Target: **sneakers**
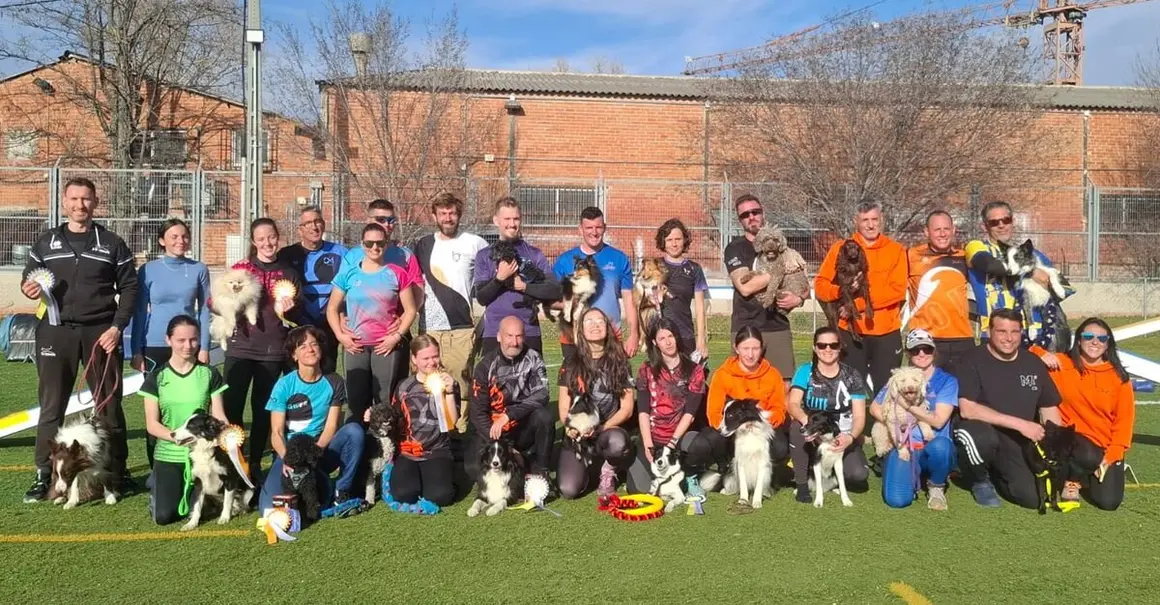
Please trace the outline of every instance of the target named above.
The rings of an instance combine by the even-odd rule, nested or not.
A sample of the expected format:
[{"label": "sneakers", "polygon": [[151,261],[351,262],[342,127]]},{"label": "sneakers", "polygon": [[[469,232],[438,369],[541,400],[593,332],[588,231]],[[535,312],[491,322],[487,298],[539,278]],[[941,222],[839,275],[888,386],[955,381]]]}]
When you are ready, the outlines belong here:
[{"label": "sneakers", "polygon": [[42,471],[38,471],[35,479],[32,485],[24,495],[23,500],[24,503],[32,503],[46,500],[47,498],[51,476],[49,472]]},{"label": "sneakers", "polygon": [[705,498],[705,490],[702,488],[698,479],[695,475],[690,475],[685,478],[687,496],[690,498]]},{"label": "sneakers", "polygon": [[1081,486],[1079,482],[1073,481],[1066,481],[1061,494],[1061,499],[1066,502],[1078,502],[1080,499],[1080,492]]},{"label": "sneakers", "polygon": [[993,484],[989,481],[984,480],[976,483],[971,488],[972,494],[977,504],[983,507],[990,508],[997,508],[1001,506],[1001,501]]},{"label": "sneakers", "polygon": [[608,462],[604,462],[601,469],[597,493],[598,496],[608,496],[616,493],[617,483],[616,471],[613,466]]},{"label": "sneakers", "polygon": [[808,484],[797,484],[795,492],[796,490],[795,500],[800,503],[813,503]]},{"label": "sneakers", "polygon": [[928,485],[928,498],[927,505],[928,509],[935,511],[943,511],[947,510],[947,503],[944,486]]}]

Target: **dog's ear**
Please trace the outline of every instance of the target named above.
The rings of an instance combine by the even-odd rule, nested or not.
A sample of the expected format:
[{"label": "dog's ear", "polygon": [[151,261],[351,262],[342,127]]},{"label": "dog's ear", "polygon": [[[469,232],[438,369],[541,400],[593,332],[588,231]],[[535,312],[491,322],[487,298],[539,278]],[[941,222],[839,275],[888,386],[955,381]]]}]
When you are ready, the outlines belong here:
[{"label": "dog's ear", "polygon": [[67,450],[71,456],[76,457],[83,453],[83,449],[79,441],[74,440]]}]

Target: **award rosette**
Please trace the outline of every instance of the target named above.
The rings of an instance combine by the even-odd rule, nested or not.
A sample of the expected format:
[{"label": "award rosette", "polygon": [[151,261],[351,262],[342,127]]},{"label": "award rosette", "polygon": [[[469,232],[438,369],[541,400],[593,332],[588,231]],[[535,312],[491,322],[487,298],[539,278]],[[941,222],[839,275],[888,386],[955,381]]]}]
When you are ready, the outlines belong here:
[{"label": "award rosette", "polygon": [[[38,268],[29,272],[26,279],[39,285],[41,291],[40,296],[41,305],[50,325],[55,326],[60,325],[60,314],[58,305],[51,292],[56,282],[54,274],[46,268]],[[38,316],[43,315],[39,311]]]},{"label": "award rosette", "polygon": [[274,283],[272,289],[274,304],[277,315],[285,327],[297,327],[297,324],[286,319],[283,310],[285,301],[294,299],[297,294],[297,289],[292,281],[285,279],[281,279]]},{"label": "award rosette", "polygon": [[218,435],[218,445],[227,455],[246,484],[251,489],[256,489],[250,479],[248,465],[240,450],[245,441],[245,433],[241,426],[233,425],[229,425]]}]

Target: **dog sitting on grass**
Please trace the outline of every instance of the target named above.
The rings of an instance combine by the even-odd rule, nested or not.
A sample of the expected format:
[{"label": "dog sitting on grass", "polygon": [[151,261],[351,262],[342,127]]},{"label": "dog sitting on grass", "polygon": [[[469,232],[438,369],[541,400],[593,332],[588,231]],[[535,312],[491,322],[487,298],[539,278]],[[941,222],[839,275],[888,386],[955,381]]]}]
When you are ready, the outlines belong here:
[{"label": "dog sitting on grass", "polygon": [[283,464],[293,470],[282,476],[282,486],[284,491],[295,496],[298,510],[304,521],[308,523],[316,521],[321,518],[321,506],[320,495],[322,491],[322,477],[317,467],[322,457],[322,450],[310,435],[299,433],[292,436],[286,446],[286,454],[283,460]]}]

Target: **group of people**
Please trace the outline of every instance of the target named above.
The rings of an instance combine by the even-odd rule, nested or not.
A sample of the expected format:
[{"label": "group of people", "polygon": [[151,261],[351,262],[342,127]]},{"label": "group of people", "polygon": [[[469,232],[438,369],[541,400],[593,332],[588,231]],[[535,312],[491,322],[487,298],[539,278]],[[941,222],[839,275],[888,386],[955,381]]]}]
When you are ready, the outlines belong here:
[{"label": "group of people", "polygon": [[[705,303],[708,287],[702,267],[687,257],[691,232],[678,218],[663,223],[655,237],[668,277],[659,317],[642,331],[633,292],[633,259],[605,242],[605,220],[599,208],[585,208],[579,218],[580,243],[550,265],[544,253],[521,237],[520,203],[511,197],[496,201],[493,219],[500,240],[493,244],[460,228],[463,201],[446,192],[429,201],[435,230],[407,248],[393,238],[400,219],[389,200],[371,201],[357,247],[326,241],[326,222],[316,206],[301,209],[296,244],[281,248],[278,224],[264,217],[250,224],[250,255],[232,268],[246,270],[263,286],[256,324],[239,318],[220,371],[208,365],[209,273],[205,265],[187,258],[190,228],[177,218],[165,221],[157,235],[166,255],[136,268],[125,242],[92,220],[98,199],[94,183],[76,178],[65,184],[62,205],[67,222],[42,234],[32,248],[21,291],[43,302],[37,340],[41,413],[36,442],[36,477],[24,501],[45,500],[50,482],[49,445],[59,426],[79,365],[120,373],[121,335],[132,319],[131,364],[147,374],[144,387],[151,514],[161,524],[177,521],[188,489],[188,450],[175,443],[172,434],[197,409],[230,424],[244,425],[245,403],[251,402],[246,454],[263,510],[281,493],[286,445],[291,435],[309,434],[324,451],[321,471],[338,474],[325,499],[344,501],[354,493],[373,404],[388,403],[398,415],[398,450],[388,488],[396,501],[448,504],[457,496],[455,442],[464,443],[463,470],[473,480],[480,474],[477,451],[491,440],[506,439],[524,455],[528,473],[545,476],[563,498],[614,493],[623,479],[631,493],[648,490],[654,445],[680,449],[689,493],[700,495],[730,462],[733,444],[719,431],[728,400],[756,399],[775,430],[770,450],[775,462],[791,459],[798,501],[810,502],[807,474],[810,457],[801,429],[812,412],[834,414],[841,432],[832,447],[845,451],[846,480],[865,487],[870,470],[861,438],[870,421],[882,419],[882,390],[903,352],[927,376],[927,408],[909,411],[936,430],[933,441],[910,435],[916,455],[903,462],[895,453],[882,462],[884,500],[892,507],[910,506],[925,484],[929,508],[946,509],[946,480],[957,463],[980,505],[998,506],[997,489],[1020,506],[1036,506],[1033,477],[1020,451],[1021,442],[1043,438],[1042,421],[1073,424],[1082,437],[1065,497],[1079,499],[1081,488],[1099,508],[1115,509],[1123,495],[1123,457],[1132,436],[1134,401],[1109,328],[1101,319],[1084,320],[1070,352],[1023,348],[1024,317],[1014,309],[1013,281],[998,264],[1013,233],[1010,205],[989,203],[982,214],[988,238],[958,250],[951,215],[938,211],[926,218],[927,243],[907,250],[881,232],[881,207],[858,207],[853,240],[866,251],[873,314],[815,331],[810,362],[797,367],[787,313],[805,303],[801,295],[784,292],[771,310],[755,300],[771,279],[761,272],[742,281],[755,265],[754,239],[764,223],[764,207],[755,195],[740,196],[734,206],[744,232],[724,250],[733,287],[732,354],[709,376]],[[560,306],[564,283],[587,256],[595,260],[602,284],[570,334],[562,333],[557,405],[551,407],[540,312]],[[123,491],[131,491],[119,377],[90,375],[90,386],[116,380],[116,390],[101,411]],[[595,440],[594,455],[577,455],[569,438],[557,449],[557,423],[564,424],[575,397],[590,398],[600,419],[590,434],[566,434]],[[838,297],[834,264],[839,241],[823,261],[813,289],[821,303]],[[967,302],[967,287],[973,288],[984,340],[976,347]],[[293,299],[273,299],[272,286],[286,279],[296,287]],[[41,267],[56,276],[50,292],[27,275]],[[901,331],[908,290],[912,310],[905,338]],[[275,458],[263,478],[260,463],[269,445]],[[641,349],[648,358],[634,374],[629,361]],[[485,308],[478,324],[473,313],[475,303]],[[340,352],[344,375],[335,373]]]}]

